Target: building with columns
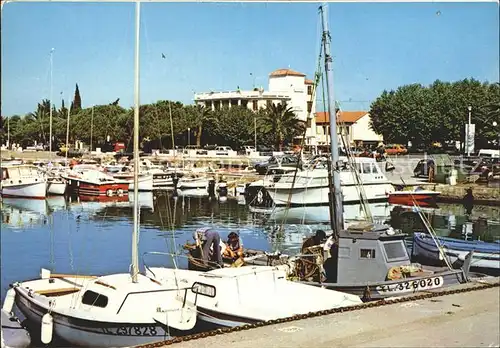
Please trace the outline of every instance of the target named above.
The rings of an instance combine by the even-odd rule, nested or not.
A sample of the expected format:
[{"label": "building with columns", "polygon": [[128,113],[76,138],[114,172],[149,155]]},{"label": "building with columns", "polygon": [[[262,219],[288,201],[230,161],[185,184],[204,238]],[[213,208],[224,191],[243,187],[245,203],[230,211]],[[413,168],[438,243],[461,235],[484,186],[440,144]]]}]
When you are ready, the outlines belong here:
[{"label": "building with columns", "polygon": [[[316,145],[316,126],[314,117],[316,105],[313,86],[314,82],[306,78],[305,74],[289,69],[278,69],[269,74],[268,92],[261,88],[254,88],[254,90],[246,91],[240,90],[230,91],[195,93],[194,100],[196,104],[211,108],[213,110],[218,110],[223,107],[244,106],[254,111],[267,107],[272,103],[277,104],[285,101],[292,109],[299,119],[307,123],[306,142],[307,145]],[[301,137],[297,137],[294,142],[300,142]]]}]

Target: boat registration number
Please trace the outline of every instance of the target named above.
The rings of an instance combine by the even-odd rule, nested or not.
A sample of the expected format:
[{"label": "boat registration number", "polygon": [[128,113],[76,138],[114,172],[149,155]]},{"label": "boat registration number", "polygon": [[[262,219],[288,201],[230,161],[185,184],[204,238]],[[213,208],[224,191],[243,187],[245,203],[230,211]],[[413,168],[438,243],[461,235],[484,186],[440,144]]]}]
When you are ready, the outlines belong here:
[{"label": "boat registration number", "polygon": [[156,326],[123,326],[125,327],[111,328],[102,328],[102,332],[106,334],[112,335],[129,336],[156,336],[158,335]]},{"label": "boat registration number", "polygon": [[443,286],[443,277],[431,277],[417,280],[404,281],[388,285],[377,286],[376,289],[379,293],[398,293],[413,292],[418,291],[438,288]]}]

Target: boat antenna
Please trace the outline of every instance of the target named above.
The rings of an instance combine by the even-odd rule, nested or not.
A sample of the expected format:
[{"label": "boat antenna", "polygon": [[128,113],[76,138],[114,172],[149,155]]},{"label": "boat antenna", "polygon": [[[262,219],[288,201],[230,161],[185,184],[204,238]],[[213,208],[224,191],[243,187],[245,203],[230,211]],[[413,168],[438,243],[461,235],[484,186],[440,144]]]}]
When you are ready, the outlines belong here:
[{"label": "boat antenna", "polygon": [[132,248],[131,265],[130,270],[133,284],[138,282],[139,262],[138,253],[139,216],[140,212],[138,195],[139,155],[139,111],[140,99],[139,70],[140,28],[140,1],[136,1],[135,12],[135,63],[134,70],[135,74],[134,79],[134,122],[133,145],[134,173],[134,191],[133,195],[134,199],[133,211],[134,215],[133,220]]},{"label": "boat antenna", "polygon": [[[339,155],[337,131],[337,123],[335,107],[335,102],[333,88],[333,72],[331,67],[332,61],[332,57],[330,54],[330,47],[331,37],[328,29],[327,16],[326,11],[327,7],[326,3],[319,7],[320,12],[321,12],[323,32],[322,39],[324,54],[325,71],[325,79],[326,91],[328,96],[327,103],[327,112],[329,116],[330,132],[330,139],[332,166],[331,174],[333,178],[333,205],[334,219],[332,219],[333,234],[337,237],[339,232],[344,226],[343,219],[342,195],[339,172]],[[330,204],[332,204],[331,193],[330,194]],[[331,80],[332,86],[329,84]],[[332,107],[334,108],[332,113]]]}]

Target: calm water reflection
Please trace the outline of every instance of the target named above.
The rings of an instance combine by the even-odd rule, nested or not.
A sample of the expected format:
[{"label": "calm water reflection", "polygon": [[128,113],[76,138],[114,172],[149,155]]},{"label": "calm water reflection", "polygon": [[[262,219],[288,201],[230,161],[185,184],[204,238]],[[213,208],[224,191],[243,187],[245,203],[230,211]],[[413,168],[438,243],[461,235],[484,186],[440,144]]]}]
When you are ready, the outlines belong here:
[{"label": "calm water reflection", "polygon": [[[103,203],[79,200],[75,198],[52,197],[45,200],[3,199],[1,206],[1,297],[3,301],[8,284],[14,281],[37,277],[42,266],[60,273],[84,273],[99,274],[119,272],[127,272],[130,259],[132,220],[132,209],[131,198]],[[286,213],[279,210],[270,215],[252,211],[240,201],[232,200],[221,202],[204,197],[182,197],[174,198],[166,194],[156,195],[146,193],[140,195],[141,215],[140,254],[149,251],[160,251],[174,253],[182,253],[181,245],[192,238],[192,233],[197,227],[212,224],[218,227],[224,238],[230,229],[239,228],[246,247],[252,248],[293,252],[299,248],[303,238],[319,227],[328,228],[328,207],[295,209]],[[435,209],[427,210],[426,214],[439,235],[491,241],[500,239],[499,207],[475,206],[471,216],[465,217],[462,205],[440,205]],[[389,222],[396,228],[400,228],[407,233],[423,229],[417,214],[410,208],[397,207],[384,204],[370,206],[376,220]],[[173,265],[172,257],[162,256],[148,256],[147,263],[154,265]],[[359,206],[348,206],[345,213],[346,220],[360,217],[362,213]],[[186,267],[186,259],[180,256],[177,260],[179,267]],[[278,228],[286,217],[282,231]]]}]

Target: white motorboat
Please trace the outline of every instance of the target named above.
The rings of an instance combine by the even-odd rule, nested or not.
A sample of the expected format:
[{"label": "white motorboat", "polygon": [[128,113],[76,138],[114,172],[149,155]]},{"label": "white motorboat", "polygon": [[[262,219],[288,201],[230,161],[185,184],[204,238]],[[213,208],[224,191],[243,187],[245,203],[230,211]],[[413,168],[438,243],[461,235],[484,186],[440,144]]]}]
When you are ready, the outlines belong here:
[{"label": "white motorboat", "polygon": [[38,169],[37,167],[30,165],[6,165],[2,163],[1,167],[0,190],[2,197],[15,197],[30,198],[43,199],[46,197],[47,187],[47,182],[43,175]]},{"label": "white motorboat", "polygon": [[[291,206],[318,205],[329,205],[329,194],[328,169],[313,169],[297,172],[294,180],[294,174],[287,174],[283,175],[275,182],[268,182],[264,184],[264,188],[268,193],[275,205],[287,205],[289,201]],[[341,158],[345,164],[340,173],[340,177],[343,200],[343,204],[355,203],[359,203],[360,199],[360,186],[364,192],[367,202],[386,201],[389,193],[393,192],[394,188],[390,182],[382,172],[375,160],[371,158],[360,158],[354,158],[355,168],[351,168],[346,158]],[[359,176],[359,184],[356,178],[357,173]]]},{"label": "white motorboat", "polygon": [[181,178],[178,184],[178,189],[183,190],[205,189],[207,189],[209,184],[209,178],[191,177],[192,178],[186,177],[182,177],[184,178]]},{"label": "white motorboat", "polygon": [[[143,192],[146,191],[153,191],[154,183],[152,174],[141,174],[138,179],[138,187],[139,191]],[[122,172],[114,174],[112,176],[117,179],[127,181],[129,182],[129,191],[133,191],[134,190],[134,186],[133,173],[131,172]]]},{"label": "white motorboat", "polygon": [[[43,268],[39,279],[17,282],[11,285],[8,295],[15,298],[15,303],[25,317],[41,328],[41,341],[45,344],[51,343],[54,335],[59,336],[71,346],[98,347],[128,347],[168,339],[193,328],[196,323],[196,305],[186,300],[187,287],[181,287],[173,278],[163,283],[139,273],[138,244],[140,209],[138,194],[138,186],[134,188],[134,206],[130,273],[121,273],[98,277],[81,275],[55,275]],[[134,184],[138,183],[139,151],[139,52],[140,2],[136,2],[135,70],[134,135]]]},{"label": "white motorboat", "polygon": [[362,303],[361,299],[357,296],[310,286],[287,280],[287,271],[285,266],[248,266],[239,268],[229,267],[206,272],[202,272],[161,268],[147,268],[147,274],[161,282],[176,276],[180,282],[192,286],[192,291],[188,292],[187,299],[191,301],[196,300],[198,312],[198,320],[217,326],[232,327],[304,314],[311,312],[355,305]]}]

